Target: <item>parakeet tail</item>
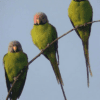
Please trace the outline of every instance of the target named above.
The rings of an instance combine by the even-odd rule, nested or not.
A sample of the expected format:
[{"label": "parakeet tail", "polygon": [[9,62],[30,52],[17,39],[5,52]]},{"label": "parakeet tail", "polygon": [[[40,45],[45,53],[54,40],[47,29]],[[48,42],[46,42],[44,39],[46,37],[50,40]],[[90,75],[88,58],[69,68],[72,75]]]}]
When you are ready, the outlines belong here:
[{"label": "parakeet tail", "polygon": [[59,54],[57,49],[57,54],[58,66],[59,64]]},{"label": "parakeet tail", "polygon": [[64,85],[63,82],[62,78],[61,77],[60,71],[58,66],[56,58],[56,54],[54,53],[50,53],[49,57],[48,57],[50,61],[55,74],[58,82],[59,84],[59,82],[63,85]]},{"label": "parakeet tail", "polygon": [[65,100],[67,100],[63,87],[63,85],[61,83],[60,81],[60,83],[63,94]]},{"label": "parakeet tail", "polygon": [[63,80],[62,80],[59,68],[57,63],[56,56],[55,52],[51,52],[53,53],[45,54],[43,55],[50,61],[54,72],[57,80],[58,82],[59,83],[60,83],[63,94],[63,95],[65,99],[66,100],[67,100],[63,87],[64,83],[63,85]]},{"label": "parakeet tail", "polygon": [[63,94],[63,95],[65,99],[66,100],[67,100],[63,87],[64,83],[63,85],[63,80],[62,80],[59,68],[57,63],[56,56],[54,53],[52,54],[50,54],[50,58],[49,58],[54,71],[58,81],[60,83]]},{"label": "parakeet tail", "polygon": [[[88,41],[86,42],[82,42],[83,44],[84,53],[86,61],[87,74],[87,78],[88,88],[89,86],[89,71],[91,76],[92,76],[92,72],[90,66],[89,59],[88,46]],[[88,71],[88,69],[89,69],[89,70]]]}]

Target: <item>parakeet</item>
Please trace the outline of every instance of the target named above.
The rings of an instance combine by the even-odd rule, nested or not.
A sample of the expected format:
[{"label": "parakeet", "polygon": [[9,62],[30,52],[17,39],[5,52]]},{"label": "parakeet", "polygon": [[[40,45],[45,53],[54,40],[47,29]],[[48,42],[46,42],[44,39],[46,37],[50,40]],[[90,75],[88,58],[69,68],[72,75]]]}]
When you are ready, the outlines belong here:
[{"label": "parakeet", "polygon": [[89,61],[89,57],[88,48],[89,38],[91,30],[91,25],[93,24],[90,24],[86,26],[85,27],[85,23],[90,22],[92,21],[93,11],[92,12],[92,7],[89,2],[88,0],[72,0],[69,6],[68,11],[68,15],[73,26],[76,27],[80,25],[83,25],[84,23],[84,26],[79,28],[75,30],[77,34],[80,38],[82,41],[84,52],[85,57],[86,61],[87,76],[87,80],[88,86],[89,88],[89,71],[91,76],[92,76],[92,74]]},{"label": "parakeet", "polygon": [[[8,53],[6,54],[5,55],[3,58],[4,67],[5,71],[6,83],[8,91],[8,93],[11,87],[12,87],[12,83],[14,82],[14,78],[15,80],[17,76],[24,67],[25,69],[25,67],[28,63],[28,59],[27,55],[23,52],[21,44],[17,41],[13,41],[9,43],[8,49]],[[17,100],[17,98],[19,98],[22,92],[25,82],[27,74],[27,67],[25,70],[16,82],[12,90],[12,91],[9,96],[10,100]]]},{"label": "parakeet", "polygon": [[[48,19],[45,13],[41,12],[37,13],[36,13],[34,17],[34,25],[32,31],[31,29],[31,34],[33,42],[40,50],[46,49],[44,48],[54,40],[57,38],[57,32],[55,27],[49,23]],[[51,64],[55,74],[56,78],[59,84],[60,83],[62,86],[63,84],[63,82],[60,72],[57,62],[56,54],[58,50],[58,41],[57,41],[49,47],[46,51],[44,51],[43,55],[49,60]]]}]

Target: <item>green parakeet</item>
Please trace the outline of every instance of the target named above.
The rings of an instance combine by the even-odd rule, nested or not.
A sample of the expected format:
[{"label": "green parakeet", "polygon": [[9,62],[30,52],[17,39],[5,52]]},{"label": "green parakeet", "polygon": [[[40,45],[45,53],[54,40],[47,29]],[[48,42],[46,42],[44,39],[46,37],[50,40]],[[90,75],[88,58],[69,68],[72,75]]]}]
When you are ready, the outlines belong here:
[{"label": "green parakeet", "polygon": [[[34,17],[34,25],[32,31],[31,29],[31,34],[33,42],[40,50],[45,49],[45,47],[49,44],[54,40],[57,38],[57,32],[55,27],[48,22],[48,18],[47,17],[44,13],[40,12],[38,14],[37,12],[35,16]],[[62,85],[63,85],[63,81],[61,77],[60,71],[57,63],[56,55],[58,48],[58,41],[57,41],[49,47],[43,54],[50,62],[54,71],[56,78],[59,84],[60,83]]]},{"label": "green parakeet", "polygon": [[[12,84],[14,81],[14,80],[16,77],[24,67],[28,64],[28,60],[27,56],[23,51],[21,45],[18,41],[13,41],[9,43],[8,52],[3,58],[4,67],[5,71],[6,83],[8,91],[9,91],[12,86]],[[21,94],[25,83],[27,72],[27,67],[26,69],[19,78],[16,82],[12,90],[12,91],[9,96],[10,100],[17,100],[17,98],[19,98]]]},{"label": "green parakeet", "polygon": [[[82,25],[88,22],[91,22],[92,20],[92,15],[93,13],[92,8],[88,0],[72,0],[69,6],[68,11],[68,15],[73,26],[76,27],[80,25]],[[89,61],[88,45],[89,40],[88,42],[88,40],[90,35],[91,29],[91,25],[93,24],[88,24],[90,25],[84,26],[83,27],[76,29],[78,30],[75,30],[77,34],[80,38],[82,41],[84,52],[85,57],[86,61],[87,74],[87,78],[88,88],[89,86],[89,71],[91,76],[92,76],[92,74]]]}]

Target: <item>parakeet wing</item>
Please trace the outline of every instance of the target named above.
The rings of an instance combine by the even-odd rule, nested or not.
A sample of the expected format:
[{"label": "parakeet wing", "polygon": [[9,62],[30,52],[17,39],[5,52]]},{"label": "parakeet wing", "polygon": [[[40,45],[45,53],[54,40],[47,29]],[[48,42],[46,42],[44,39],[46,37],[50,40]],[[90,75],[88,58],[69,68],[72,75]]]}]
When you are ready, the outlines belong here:
[{"label": "parakeet wing", "polygon": [[[90,36],[91,29],[91,25],[93,24],[88,24],[90,25],[89,28],[89,34]],[[75,32],[76,30],[77,35],[81,38],[79,33],[78,32],[76,28]],[[75,28],[74,24],[73,23],[70,18],[69,18],[74,28]],[[91,19],[89,22],[93,21],[92,20],[92,16]]]},{"label": "parakeet wing", "polygon": [[[25,69],[26,73],[24,80],[23,80],[19,89],[19,91],[18,98],[19,98],[21,94],[25,84],[27,73],[28,67]],[[26,56],[28,55],[24,53]],[[24,74],[23,72],[22,76]],[[28,61],[28,56],[27,59]]]},{"label": "parakeet wing", "polygon": [[[10,83],[7,76],[7,74],[6,71],[5,71],[6,84],[7,84],[7,88],[9,92],[10,89],[11,88]],[[4,69],[5,70],[5,69]]]},{"label": "parakeet wing", "polygon": [[[56,28],[52,25],[53,29],[54,27],[55,33],[56,34],[52,34],[52,37],[53,41],[58,37],[57,34]],[[54,44],[55,50],[56,52],[58,49],[58,42],[57,40]],[[51,24],[50,23],[50,25],[51,25]]]},{"label": "parakeet wing", "polygon": [[[57,40],[54,44],[54,47],[53,45],[55,52],[56,50],[57,56],[57,60],[59,65],[59,60],[58,47],[58,42]],[[52,34],[52,41],[54,41],[57,37],[58,39],[56,28],[52,25],[49,23],[54,29],[54,33],[56,34]],[[45,57],[49,60],[47,56],[47,55],[44,54]]]},{"label": "parakeet wing", "polygon": [[[10,90],[11,86],[10,82],[9,81],[6,71],[5,71],[6,86],[7,86],[7,89],[9,93],[9,90]],[[7,56],[7,54],[4,55],[4,57]],[[3,59],[3,65],[5,63]],[[11,97],[11,93],[10,94],[9,97]],[[5,70],[5,67],[4,67],[4,70]],[[4,58],[3,58],[4,59]],[[11,99],[11,98],[10,99]]]},{"label": "parakeet wing", "polygon": [[[54,44],[55,46],[55,50],[57,54],[57,60],[59,66],[59,59],[58,46],[58,42],[57,40]],[[53,36],[54,41],[57,37],[58,39],[57,32],[58,31],[55,32],[56,34],[51,34],[56,36]],[[57,29],[53,26],[55,30]]]},{"label": "parakeet wing", "polygon": [[[11,89],[10,83],[8,79],[8,77],[6,71],[5,72],[6,83],[8,91],[9,91],[10,87]],[[5,65],[4,59],[3,61],[4,65]],[[5,54],[4,57],[8,55],[6,54]],[[4,69],[5,71],[5,66]]]}]

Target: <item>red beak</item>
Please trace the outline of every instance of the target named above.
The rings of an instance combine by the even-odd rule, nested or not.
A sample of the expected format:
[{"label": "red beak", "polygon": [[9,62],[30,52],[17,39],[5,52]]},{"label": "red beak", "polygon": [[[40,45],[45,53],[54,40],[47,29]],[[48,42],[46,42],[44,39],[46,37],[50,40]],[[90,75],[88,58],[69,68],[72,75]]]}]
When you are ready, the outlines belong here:
[{"label": "red beak", "polygon": [[13,50],[16,51],[17,49],[17,47],[15,46],[13,46]]}]

